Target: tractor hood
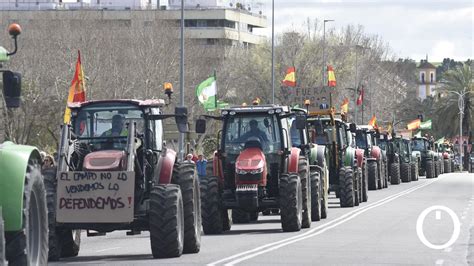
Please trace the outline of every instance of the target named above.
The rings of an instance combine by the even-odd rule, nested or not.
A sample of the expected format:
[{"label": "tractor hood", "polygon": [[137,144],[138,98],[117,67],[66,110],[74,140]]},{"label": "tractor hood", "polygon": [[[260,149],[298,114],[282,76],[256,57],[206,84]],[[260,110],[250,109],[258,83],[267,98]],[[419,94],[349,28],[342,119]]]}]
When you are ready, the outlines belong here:
[{"label": "tractor hood", "polygon": [[257,148],[248,148],[244,150],[243,150],[237,158],[235,166],[237,172],[239,170],[243,171],[262,170],[262,172],[266,165],[266,163],[265,156],[261,149]]},{"label": "tractor hood", "polygon": [[84,159],[83,168],[84,171],[123,171],[127,170],[126,167],[126,163],[127,159],[125,151],[113,150],[104,150],[102,151],[98,151],[87,154]]}]

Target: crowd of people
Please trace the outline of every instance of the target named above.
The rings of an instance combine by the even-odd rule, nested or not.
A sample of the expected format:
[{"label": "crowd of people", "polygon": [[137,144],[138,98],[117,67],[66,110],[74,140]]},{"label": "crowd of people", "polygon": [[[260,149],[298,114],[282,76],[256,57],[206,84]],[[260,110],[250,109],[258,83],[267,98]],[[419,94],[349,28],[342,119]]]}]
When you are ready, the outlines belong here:
[{"label": "crowd of people", "polygon": [[196,164],[196,168],[198,176],[201,180],[201,178],[206,176],[206,173],[207,161],[203,154],[201,154],[197,156],[192,149],[190,153],[186,156],[186,158],[185,162],[190,163]]}]

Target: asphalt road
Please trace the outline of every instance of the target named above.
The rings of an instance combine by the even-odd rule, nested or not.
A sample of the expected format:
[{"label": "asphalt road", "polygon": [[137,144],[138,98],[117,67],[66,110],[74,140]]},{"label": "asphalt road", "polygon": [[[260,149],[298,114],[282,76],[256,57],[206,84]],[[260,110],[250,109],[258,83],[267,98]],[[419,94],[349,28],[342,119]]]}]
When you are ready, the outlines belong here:
[{"label": "asphalt road", "polygon": [[[391,186],[387,189],[369,192],[369,201],[354,208],[340,208],[337,199],[331,196],[328,219],[312,223],[312,227],[295,233],[286,233],[281,231],[279,216],[260,216],[257,223],[242,225],[233,225],[231,231],[225,234],[216,236],[203,236],[201,252],[197,254],[186,254],[179,258],[154,260],[151,256],[148,233],[134,236],[126,236],[124,231],[111,233],[105,236],[88,238],[83,234],[81,249],[78,257],[63,260],[52,265],[114,265],[165,264],[232,265],[236,264],[255,265],[379,265],[474,265],[474,174],[457,173],[441,175],[438,179],[426,179],[421,176],[420,181]],[[424,236],[425,244],[420,240],[420,236]],[[454,244],[447,243],[452,238]],[[427,214],[422,217],[423,210]],[[456,238],[457,227],[459,234]],[[452,210],[454,218],[450,215]]]}]

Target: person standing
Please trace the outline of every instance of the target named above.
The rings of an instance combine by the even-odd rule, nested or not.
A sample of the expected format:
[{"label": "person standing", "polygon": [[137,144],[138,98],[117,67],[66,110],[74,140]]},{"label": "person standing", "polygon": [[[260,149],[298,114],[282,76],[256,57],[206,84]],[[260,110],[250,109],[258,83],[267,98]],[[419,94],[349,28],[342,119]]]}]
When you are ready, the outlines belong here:
[{"label": "person standing", "polygon": [[202,154],[200,154],[196,163],[196,165],[198,177],[200,180],[206,176],[206,173],[207,161]]}]

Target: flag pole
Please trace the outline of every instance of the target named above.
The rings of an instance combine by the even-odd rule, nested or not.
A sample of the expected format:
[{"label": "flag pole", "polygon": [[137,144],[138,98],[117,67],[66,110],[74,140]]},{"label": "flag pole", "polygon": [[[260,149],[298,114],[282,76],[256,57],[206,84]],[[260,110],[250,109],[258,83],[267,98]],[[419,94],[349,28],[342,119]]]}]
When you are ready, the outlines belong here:
[{"label": "flag pole", "polygon": [[215,107],[216,111],[218,108],[218,104],[217,106],[218,100],[218,87],[216,74],[216,70],[214,68],[214,74],[213,72],[214,77],[216,90],[215,99]]}]

